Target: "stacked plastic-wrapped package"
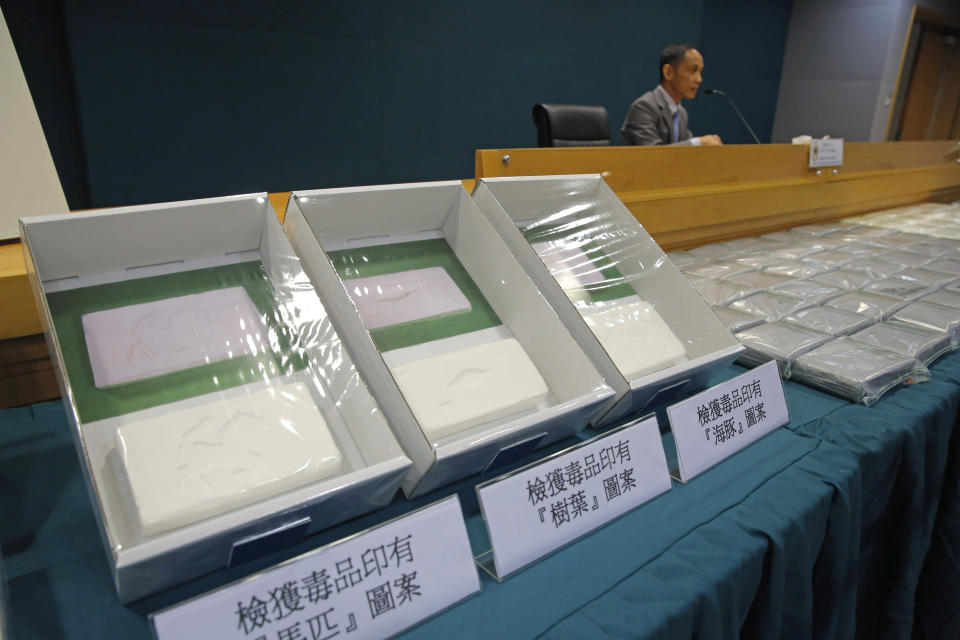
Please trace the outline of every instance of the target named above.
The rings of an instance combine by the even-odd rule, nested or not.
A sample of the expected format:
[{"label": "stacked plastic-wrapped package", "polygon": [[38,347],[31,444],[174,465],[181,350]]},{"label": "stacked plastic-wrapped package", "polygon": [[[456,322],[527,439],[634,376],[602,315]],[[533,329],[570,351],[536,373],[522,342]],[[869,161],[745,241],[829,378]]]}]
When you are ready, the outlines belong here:
[{"label": "stacked plastic-wrapped package", "polygon": [[924,381],[930,377],[926,366],[960,344],[960,211],[958,205],[930,203],[878,212],[823,225],[808,225],[759,237],[722,242],[668,255],[746,348],[739,361],[750,366],[773,359],[779,361],[781,375],[868,405],[899,383]]}]

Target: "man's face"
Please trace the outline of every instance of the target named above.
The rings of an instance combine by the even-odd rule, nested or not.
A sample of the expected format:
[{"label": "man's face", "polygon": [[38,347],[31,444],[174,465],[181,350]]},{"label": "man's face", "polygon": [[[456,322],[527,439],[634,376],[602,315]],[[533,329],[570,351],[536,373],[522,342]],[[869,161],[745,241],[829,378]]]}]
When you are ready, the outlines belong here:
[{"label": "man's face", "polygon": [[668,64],[663,68],[665,79],[675,93],[685,99],[693,99],[702,81],[701,73],[704,67],[703,59],[699,51],[689,48],[685,53],[684,58],[674,66]]}]

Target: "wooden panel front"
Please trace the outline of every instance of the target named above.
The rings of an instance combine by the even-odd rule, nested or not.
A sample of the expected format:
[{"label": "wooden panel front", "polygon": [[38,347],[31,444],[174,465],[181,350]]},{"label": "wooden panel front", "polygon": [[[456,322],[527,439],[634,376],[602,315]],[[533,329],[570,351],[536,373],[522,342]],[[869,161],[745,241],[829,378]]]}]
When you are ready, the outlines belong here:
[{"label": "wooden panel front", "polygon": [[600,173],[634,215],[666,250],[692,247],[714,241],[754,235],[806,223],[831,220],[853,214],[927,200],[942,200],[960,197],[960,166],[948,158],[955,142],[850,143],[845,145],[843,167],[821,170],[820,175],[807,167],[807,147],[794,145],[734,145],[707,148],[685,147],[640,147],[478,150],[476,172],[479,177]]}]

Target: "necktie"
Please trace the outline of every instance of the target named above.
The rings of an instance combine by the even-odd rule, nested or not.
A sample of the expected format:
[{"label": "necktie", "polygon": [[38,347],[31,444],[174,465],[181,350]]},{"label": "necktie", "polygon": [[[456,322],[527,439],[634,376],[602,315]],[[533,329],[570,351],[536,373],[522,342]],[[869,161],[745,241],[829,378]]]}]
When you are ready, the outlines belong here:
[{"label": "necktie", "polygon": [[671,142],[679,142],[679,125],[680,113],[679,108],[673,113],[673,118],[672,135]]}]

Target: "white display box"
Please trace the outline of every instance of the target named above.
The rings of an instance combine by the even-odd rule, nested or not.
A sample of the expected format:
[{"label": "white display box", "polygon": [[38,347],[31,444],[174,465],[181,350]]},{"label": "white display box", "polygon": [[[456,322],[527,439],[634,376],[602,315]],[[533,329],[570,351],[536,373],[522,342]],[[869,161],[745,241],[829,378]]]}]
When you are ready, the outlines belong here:
[{"label": "white display box", "polygon": [[[743,348],[599,175],[571,175],[531,177],[481,178],[474,189],[473,198],[489,222],[496,230],[609,384],[617,393],[598,418],[596,426],[614,425],[623,419],[708,386],[713,378],[734,361]],[[651,304],[686,350],[686,360],[647,374],[634,377],[625,376],[614,362],[569,296],[520,229],[535,225],[558,225],[589,239],[612,261],[621,274],[618,284],[628,283],[639,298]]]},{"label": "white display box", "polygon": [[[292,192],[283,226],[339,331],[413,465],[401,486],[408,497],[416,497],[447,483],[484,471],[497,458],[552,443],[586,426],[614,394],[528,276],[458,182],[442,182]],[[551,391],[545,406],[516,415],[491,421],[430,441],[420,426],[336,270],[328,252],[440,238],[445,240],[502,323],[496,330],[517,339]],[[440,340],[419,344],[420,354],[429,356]],[[476,331],[455,338],[469,340],[485,332]]]},{"label": "white display box", "polygon": [[[345,350],[290,245],[265,194],[247,195],[27,218],[20,221],[25,260],[87,484],[121,601],[128,601],[243,561],[257,549],[276,550],[305,536],[389,503],[411,464]],[[274,313],[280,316],[306,366],[227,387],[212,376],[215,392],[192,396],[123,414],[82,421],[75,393],[80,377],[71,378],[49,302],[53,294],[93,286],[162,275],[174,284],[212,266],[230,269],[260,260],[259,281],[269,281]],[[229,407],[230,398],[289,383],[302,383],[325,421],[343,459],[338,474],[272,494],[233,509],[158,532],[145,533],[123,472],[123,455],[116,441],[117,428],[144,418],[152,420],[200,405]]]}]

